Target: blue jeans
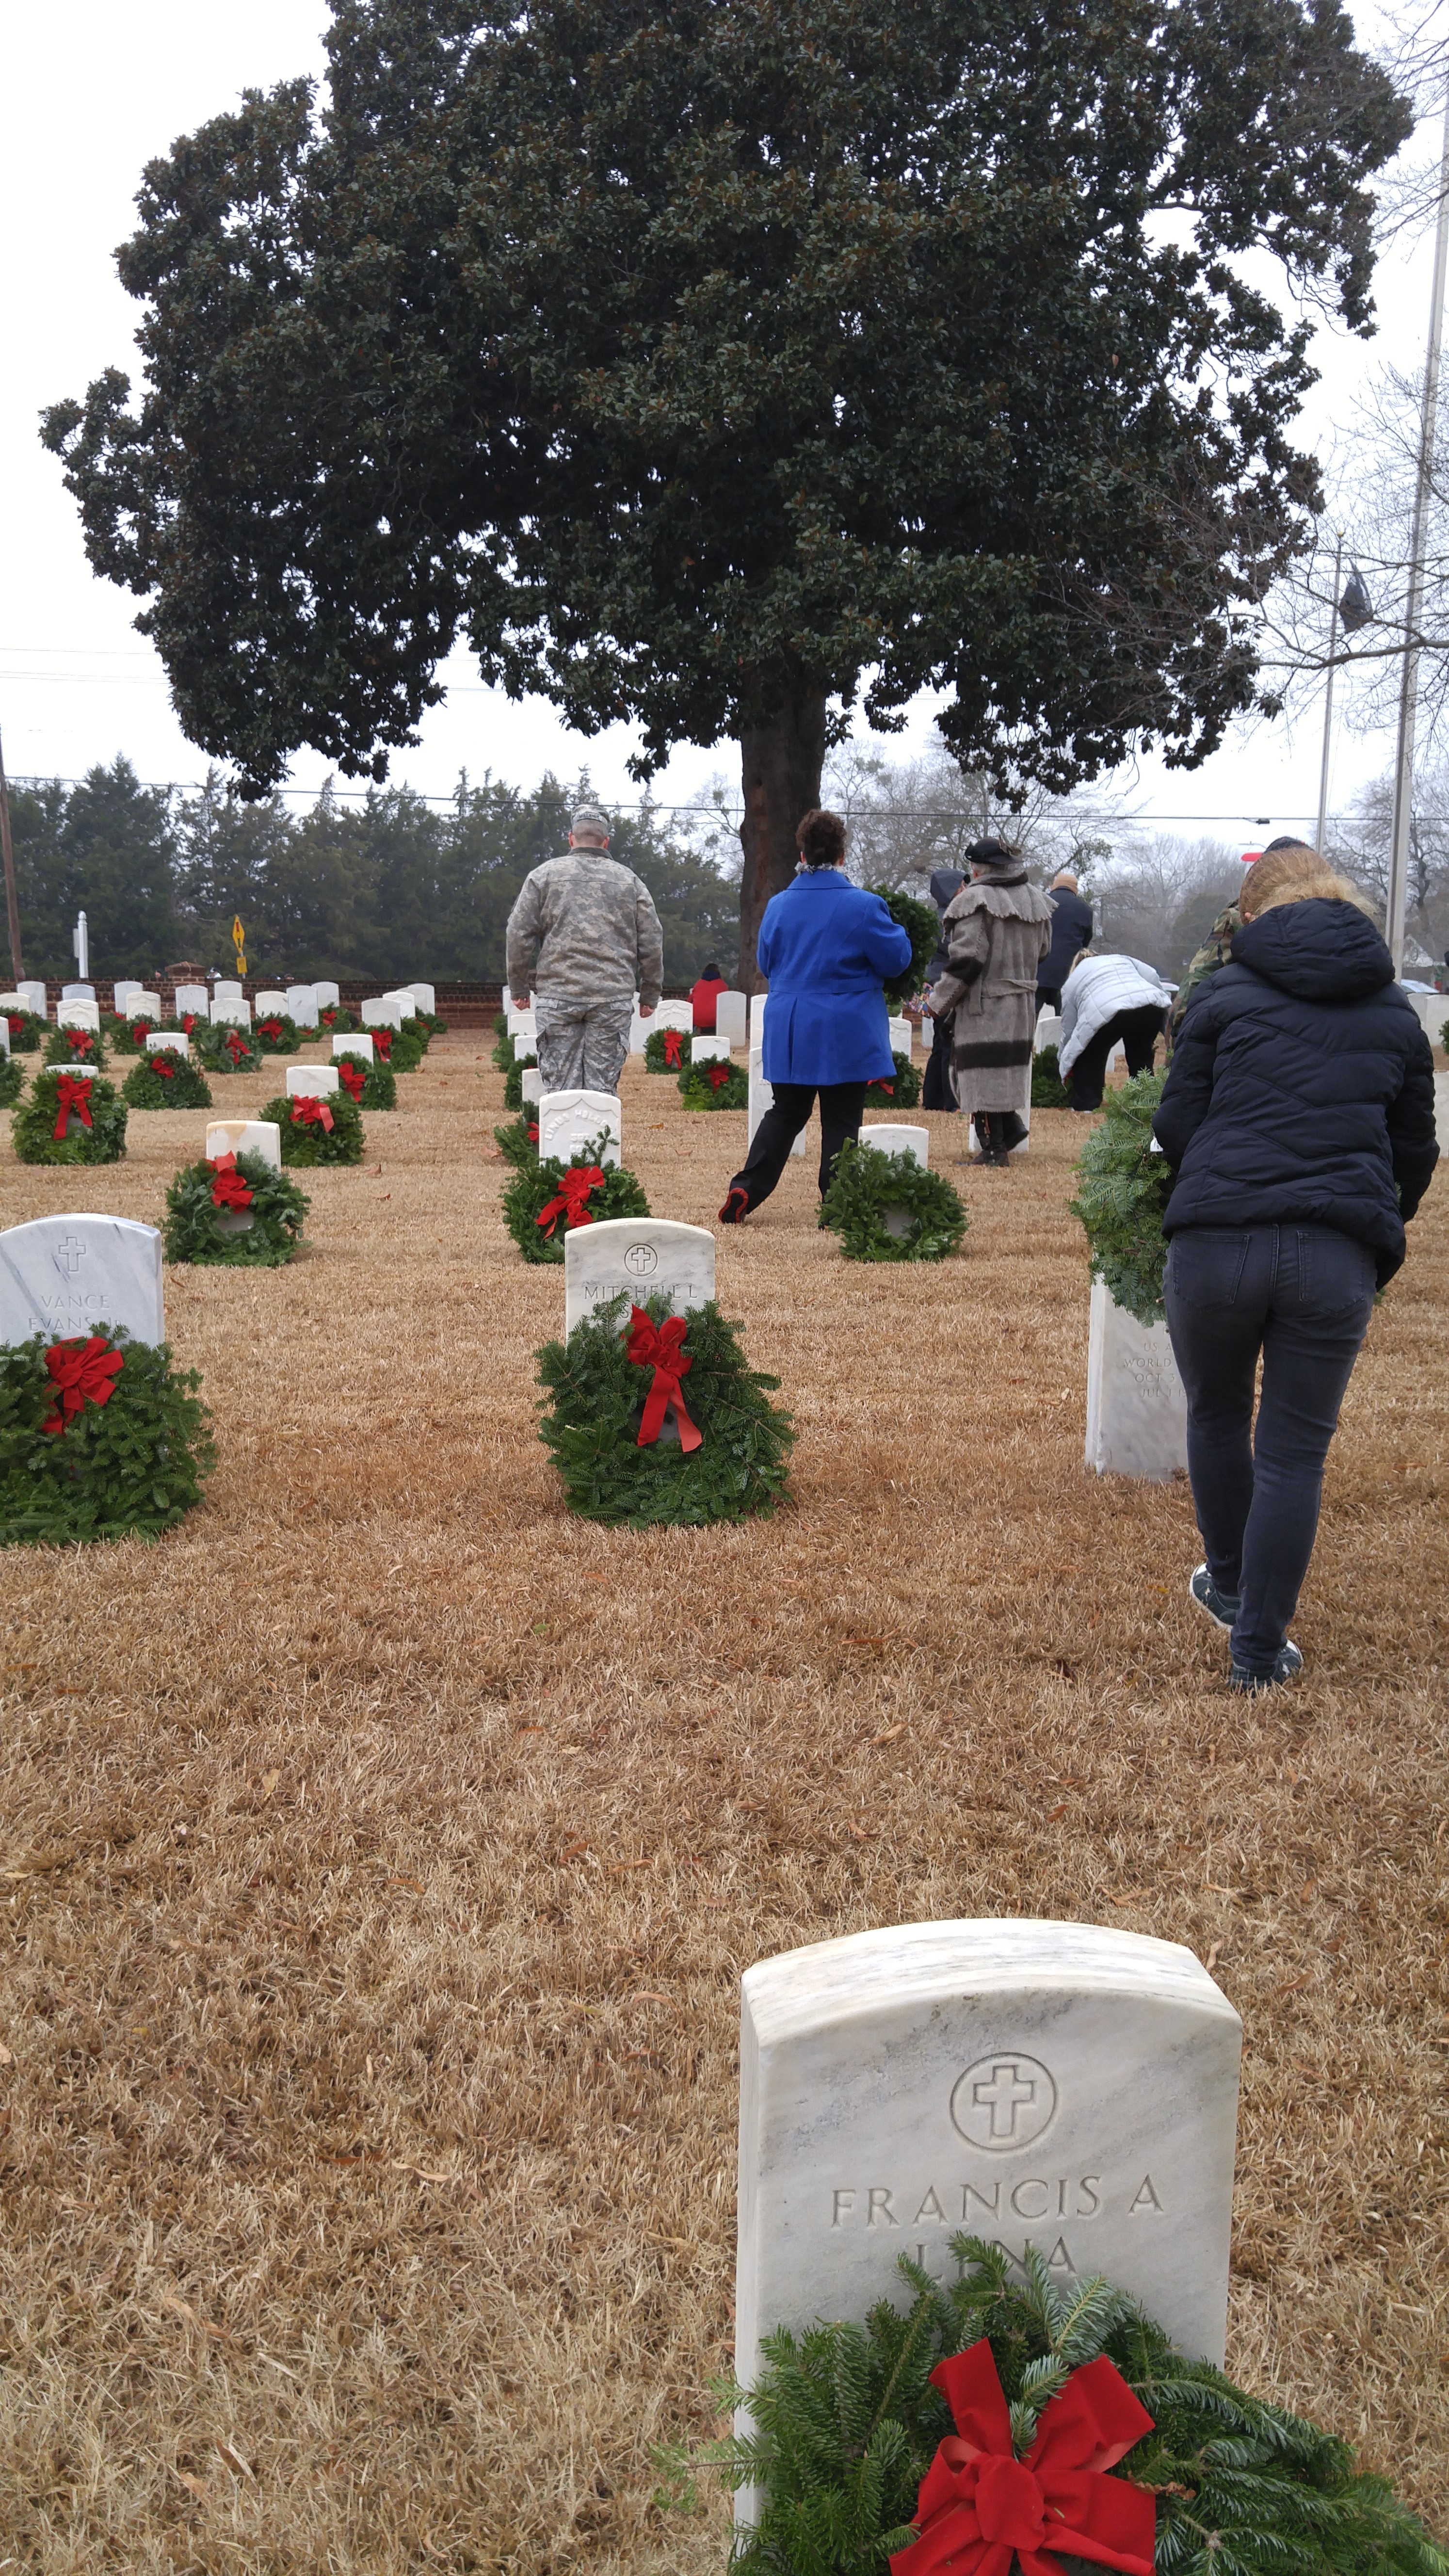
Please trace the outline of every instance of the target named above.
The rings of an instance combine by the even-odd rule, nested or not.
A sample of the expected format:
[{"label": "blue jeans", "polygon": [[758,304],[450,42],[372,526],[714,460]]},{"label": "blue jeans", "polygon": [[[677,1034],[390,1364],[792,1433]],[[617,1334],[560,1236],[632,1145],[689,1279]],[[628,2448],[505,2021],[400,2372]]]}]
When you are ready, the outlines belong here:
[{"label": "blue jeans", "polygon": [[[1332,1228],[1286,1224],[1182,1229],[1169,1242],[1165,1297],[1169,1333],[1187,1397],[1189,1475],[1210,1575],[1219,1591],[1240,1603],[1230,1642],[1233,1663],[1256,1676],[1269,1673],[1286,1638],[1316,1537],[1324,1464],[1350,1376],[1371,1316],[1377,1270],[1369,1249]],[[1264,1369],[1255,1438],[1252,1427],[1255,1376],[1260,1352]]]}]

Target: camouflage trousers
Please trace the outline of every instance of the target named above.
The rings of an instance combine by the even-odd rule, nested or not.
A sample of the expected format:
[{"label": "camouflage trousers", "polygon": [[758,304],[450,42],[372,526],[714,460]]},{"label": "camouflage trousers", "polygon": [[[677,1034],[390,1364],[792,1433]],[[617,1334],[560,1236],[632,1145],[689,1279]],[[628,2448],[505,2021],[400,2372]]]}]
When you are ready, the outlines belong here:
[{"label": "camouflage trousers", "polygon": [[612,998],[585,1005],[571,996],[534,994],[538,1063],[543,1093],[580,1088],[616,1096],[628,1048],[633,1006],[631,998]]}]

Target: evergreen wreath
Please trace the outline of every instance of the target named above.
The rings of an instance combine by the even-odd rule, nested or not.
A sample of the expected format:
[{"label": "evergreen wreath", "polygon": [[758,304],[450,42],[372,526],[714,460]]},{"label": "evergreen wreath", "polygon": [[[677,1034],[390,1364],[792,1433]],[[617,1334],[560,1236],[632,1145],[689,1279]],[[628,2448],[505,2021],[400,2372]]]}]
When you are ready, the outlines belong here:
[{"label": "evergreen wreath", "polygon": [[12,1051],[26,1053],[33,1052],[41,1046],[47,1034],[48,1023],[43,1017],[27,1009],[13,1010],[6,1012]]},{"label": "evergreen wreath", "polygon": [[83,1028],[58,1026],[47,1035],[42,1061],[45,1066],[77,1066],[94,1071],[104,1070],[108,1060],[103,1034]]},{"label": "evergreen wreath", "polygon": [[1449,1020],[1446,1020],[1440,1031],[1439,1044],[1449,1053]]},{"label": "evergreen wreath", "polygon": [[258,1052],[265,1055],[298,1053],[302,1040],[296,1024],[287,1014],[270,1011],[264,1017],[254,1020],[253,1036]]},{"label": "evergreen wreath", "polygon": [[146,1036],[160,1029],[160,1021],[148,1014],[136,1017],[102,1014],[102,1029],[117,1053],[135,1056],[144,1054]]},{"label": "evergreen wreath", "polygon": [[549,1341],[537,1354],[539,1380],[548,1400],[540,1409],[540,1436],[563,1480],[567,1507],[581,1517],[641,1529],[653,1526],[697,1526],[770,1512],[786,1490],[789,1452],[796,1436],[789,1414],[768,1400],[780,1381],[747,1368],[739,1337],[741,1327],[724,1319],[713,1301],[687,1313],[678,1355],[687,1364],[674,1379],[690,1422],[701,1436],[688,1452],[680,1439],[639,1444],[646,1403],[656,1390],[653,1366],[630,1359],[631,1328],[642,1316],[657,1332],[669,1322],[668,1299],[654,1295],[641,1309],[621,1294],[562,1340]]},{"label": "evergreen wreath", "polygon": [[906,1054],[892,1050],[893,1071],[892,1077],[878,1077],[866,1085],[865,1100],[867,1105],[887,1104],[897,1110],[918,1106],[921,1097],[922,1077]]},{"label": "evergreen wreath", "polygon": [[[257,1153],[245,1153],[196,1162],[180,1169],[167,1190],[164,1250],[167,1264],[260,1267],[280,1267],[294,1257],[311,1202],[299,1187]],[[220,1221],[231,1210],[252,1215],[251,1227],[232,1231]]]},{"label": "evergreen wreath", "polygon": [[105,1326],[90,1336],[50,1345],[44,1334],[0,1350],[0,1544],[70,1543],[136,1534],[154,1536],[177,1523],[198,1500],[216,1459],[209,1413],[194,1392],[201,1382],[197,1371],[175,1369],[169,1346],[136,1343],[122,1330]]},{"label": "evergreen wreath", "polygon": [[357,1024],[352,1014],[344,1004],[338,1004],[319,1008],[318,1018],[319,1028],[329,1035],[352,1033],[356,1028]]},{"label": "evergreen wreath", "polygon": [[360,1110],[394,1110],[397,1105],[396,1079],[391,1065],[374,1057],[370,1059],[362,1052],[348,1052],[334,1060],[338,1069],[339,1083]]},{"label": "evergreen wreath", "polygon": [[529,1169],[537,1160],[539,1129],[536,1116],[531,1109],[507,1124],[495,1127],[493,1133],[504,1159],[518,1169]]},{"label": "evergreen wreath", "polygon": [[395,1072],[407,1073],[419,1069],[427,1052],[428,1038],[415,1017],[404,1020],[401,1031],[381,1033],[391,1038],[391,1047],[386,1052],[388,1062]]},{"label": "evergreen wreath", "polygon": [[[1132,2300],[1096,2278],[1060,2290],[1037,2249],[1028,2247],[1019,2285],[1001,2247],[961,2234],[950,2243],[964,2270],[958,2283],[942,2288],[906,2255],[897,2260],[916,2298],[907,2316],[882,2300],[862,2326],[827,2324],[763,2339],[764,2369],[753,2391],[719,2388],[722,2407],[747,2403],[756,2430],[691,2451],[687,2445],[659,2456],[672,2478],[672,2502],[687,2502],[698,2468],[716,2468],[733,2489],[752,2484],[764,2495],[760,2520],[738,2535],[732,2567],[741,2576],[881,2576],[888,2558],[912,2548],[920,2485],[953,2421],[929,2374],[941,2362],[986,2340],[1008,2408],[1015,2457],[1030,2450],[1042,2413],[1075,2371],[1105,2355],[1154,2423],[1107,2474],[1155,2498],[1155,2576],[1447,2576],[1449,2561],[1383,2479],[1357,2468],[1348,2443],[1238,2387],[1211,2364],[1186,2358]],[[1062,2569],[1080,2565],[1063,2543]]]},{"label": "evergreen wreath", "polygon": [[895,922],[907,931],[913,945],[910,963],[900,974],[885,981],[884,989],[889,1010],[896,1014],[925,986],[927,966],[941,940],[940,920],[934,905],[880,884],[868,889],[882,899]]},{"label": "evergreen wreath", "polygon": [[1093,1278],[1103,1278],[1114,1301],[1146,1327],[1163,1321],[1166,1248],[1161,1221],[1175,1178],[1164,1156],[1152,1150],[1152,1119],[1162,1097],[1167,1073],[1144,1072],[1103,1097],[1104,1121],[1089,1134],[1078,1164],[1078,1192],[1067,1206],[1087,1231]]},{"label": "evergreen wreath", "polygon": [[491,1060],[498,1070],[506,1072],[515,1060],[514,1042],[508,1030],[506,1014],[499,1013],[494,1021],[494,1042],[491,1052]]},{"label": "evergreen wreath", "polygon": [[16,1158],[25,1163],[55,1165],[92,1165],[119,1160],[126,1152],[127,1107],[110,1080],[59,1067],[40,1069],[27,1099],[16,1109],[10,1126]]},{"label": "evergreen wreath", "polygon": [[419,1009],[416,1016],[420,1027],[425,1033],[429,1044],[433,1037],[447,1034],[449,1025],[445,1018],[435,1011],[430,1013]]},{"label": "evergreen wreath", "polygon": [[25,1076],[23,1068],[18,1059],[11,1055],[2,1055],[0,1059],[0,1107],[12,1105],[19,1098],[24,1086]]},{"label": "evergreen wreath", "polygon": [[738,1110],[748,1106],[749,1090],[746,1070],[724,1058],[712,1058],[689,1064],[678,1077],[677,1087],[684,1107],[692,1111]]},{"label": "evergreen wreath", "polygon": [[532,1053],[514,1062],[507,1070],[504,1077],[503,1107],[520,1112],[523,1106],[522,1079],[524,1071],[537,1067],[537,1057]]},{"label": "evergreen wreath", "polygon": [[275,1096],[256,1114],[260,1121],[274,1123],[279,1127],[283,1167],[314,1168],[326,1165],[357,1165],[363,1158],[367,1145],[360,1111],[340,1085],[337,1091],[311,1099],[294,1096]]},{"label": "evergreen wreath", "polygon": [[[891,1154],[869,1144],[867,1130],[859,1143],[847,1139],[837,1158],[821,1209],[820,1224],[839,1235],[841,1251],[849,1259],[879,1262],[942,1260],[957,1251],[967,1228],[968,1214],[955,1188],[941,1176],[920,1165],[913,1156]],[[886,1220],[895,1215],[904,1220],[902,1232],[893,1233]]]},{"label": "evergreen wreath", "polygon": [[1070,1096],[1059,1071],[1059,1050],[1055,1044],[1047,1044],[1033,1055],[1030,1100],[1031,1108],[1070,1108]]},{"label": "evergreen wreath", "polygon": [[250,1033],[234,1023],[198,1023],[192,1041],[197,1056],[207,1073],[224,1074],[253,1072],[260,1067],[260,1054]]},{"label": "evergreen wreath", "polygon": [[644,1051],[645,1070],[652,1074],[678,1073],[689,1064],[690,1031],[658,1028],[647,1034]]},{"label": "evergreen wreath", "polygon": [[[518,1165],[502,1196],[502,1211],[508,1232],[527,1262],[559,1264],[564,1260],[564,1238],[574,1225],[651,1214],[647,1198],[635,1175],[624,1167],[603,1164],[600,1156],[611,1139],[603,1133],[580,1148],[567,1163],[552,1157]],[[597,1173],[599,1177],[587,1185],[569,1174]]]},{"label": "evergreen wreath", "polygon": [[122,1096],[131,1107],[147,1110],[205,1108],[212,1106],[212,1094],[202,1071],[188,1057],[168,1049],[155,1052],[133,1066],[122,1087]]}]

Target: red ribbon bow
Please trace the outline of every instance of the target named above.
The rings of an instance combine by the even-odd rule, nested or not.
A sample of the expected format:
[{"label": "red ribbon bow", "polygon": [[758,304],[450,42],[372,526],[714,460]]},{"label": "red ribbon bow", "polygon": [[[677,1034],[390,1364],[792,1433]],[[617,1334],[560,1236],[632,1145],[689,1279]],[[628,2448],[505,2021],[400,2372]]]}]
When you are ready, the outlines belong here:
[{"label": "red ribbon bow", "polygon": [[234,1065],[245,1055],[251,1053],[248,1043],[240,1031],[233,1028],[228,1034],[224,1042],[228,1051],[232,1056]]},{"label": "red ribbon bow", "polygon": [[43,1432],[61,1435],[88,1400],[99,1407],[108,1402],[123,1364],[123,1352],[110,1346],[103,1334],[56,1343],[45,1354],[46,1366],[53,1383],[53,1401],[58,1409],[42,1423]]},{"label": "red ribbon bow", "polygon": [[683,1033],[674,1027],[663,1031],[665,1064],[667,1069],[679,1069],[682,1063],[682,1053]]},{"label": "red ribbon bow", "polygon": [[360,1101],[366,1082],[366,1067],[353,1059],[341,1059],[338,1069],[341,1082],[355,1103]]},{"label": "red ribbon bow", "polygon": [[182,1016],[182,1029],[189,1039],[197,1023],[197,1015],[189,1012]]},{"label": "red ribbon bow", "polygon": [[238,1169],[235,1153],[229,1152],[216,1158],[213,1167],[212,1193],[213,1203],[219,1208],[242,1210],[252,1205],[253,1193]]},{"label": "red ribbon bow", "polygon": [[394,1033],[389,1029],[375,1028],[371,1033],[375,1050],[385,1062],[389,1061],[392,1041]]},{"label": "red ribbon bow", "polygon": [[279,1039],[283,1034],[281,1021],[274,1017],[270,1017],[259,1022],[259,1031],[273,1040]]},{"label": "red ribbon bow", "polygon": [[1013,2456],[1010,2417],[989,2342],[983,2340],[937,2366],[930,2378],[948,2399],[958,2434],[942,2441],[920,2489],[915,2520],[920,2537],[890,2561],[891,2576],[1007,2576],[1017,2558],[1022,2576],[1065,2576],[1058,2552],[1140,2576],[1153,2576],[1156,2505],[1152,2492],[1104,2475],[1153,2427],[1153,2420],[1105,2355],[1077,2369],[1043,2411],[1032,2446],[1021,2461]]},{"label": "red ribbon bow", "polygon": [[583,1204],[595,1188],[602,1185],[605,1175],[599,1166],[571,1166],[563,1172],[559,1194],[547,1202],[535,1220],[543,1228],[547,1239],[551,1239],[560,1216],[565,1217],[570,1228],[589,1224],[594,1221]]},{"label": "red ribbon bow", "polygon": [[93,1033],[79,1028],[68,1028],[65,1032],[67,1043],[73,1056],[84,1057],[93,1051],[95,1041]]},{"label": "red ribbon bow", "polygon": [[720,1060],[716,1060],[707,1067],[708,1077],[711,1087],[717,1091],[728,1081],[732,1069],[731,1065]]},{"label": "red ribbon bow", "polygon": [[539,1128],[537,1123],[530,1122],[527,1130],[529,1141],[537,1143],[539,1136]]},{"label": "red ribbon bow", "polygon": [[299,1096],[293,1101],[291,1113],[291,1124],[319,1124],[325,1132],[331,1132],[334,1125],[332,1113],[325,1100],[309,1096]]},{"label": "red ribbon bow", "polygon": [[91,1075],[76,1077],[62,1073],[56,1084],[57,1118],[54,1134],[55,1140],[63,1140],[66,1134],[70,1112],[73,1108],[79,1115],[82,1125],[89,1130],[93,1127],[90,1105]]},{"label": "red ribbon bow", "polygon": [[24,1034],[25,1022],[22,1015],[12,1013],[7,1015],[10,1034],[14,1037],[18,1037]]},{"label": "red ribbon bow", "polygon": [[161,1049],[153,1052],[149,1058],[150,1068],[163,1079],[172,1079],[177,1069],[178,1059],[172,1049]]},{"label": "red ribbon bow", "polygon": [[703,1435],[686,1411],[680,1382],[692,1367],[692,1358],[682,1352],[688,1319],[675,1315],[656,1328],[644,1311],[631,1304],[631,1327],[626,1354],[633,1365],[654,1368],[654,1375],[644,1408],[636,1445],[643,1446],[657,1442],[664,1427],[668,1406],[674,1406],[681,1450],[688,1454],[703,1444]]},{"label": "red ribbon bow", "polygon": [[156,1025],[147,1019],[142,1019],[132,1024],[130,1032],[133,1043],[139,1048],[144,1048],[145,1038]]}]

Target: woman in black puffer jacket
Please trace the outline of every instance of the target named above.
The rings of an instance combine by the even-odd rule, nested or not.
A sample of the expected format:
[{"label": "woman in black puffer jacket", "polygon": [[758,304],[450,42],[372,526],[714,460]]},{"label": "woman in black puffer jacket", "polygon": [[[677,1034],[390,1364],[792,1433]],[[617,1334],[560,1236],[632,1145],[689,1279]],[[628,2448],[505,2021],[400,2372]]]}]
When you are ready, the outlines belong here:
[{"label": "woman in black puffer jacket", "polygon": [[[1189,1473],[1207,1560],[1192,1577],[1192,1596],[1230,1635],[1230,1688],[1254,1690],[1292,1679],[1303,1659],[1286,1635],[1313,1548],[1327,1451],[1376,1292],[1404,1262],[1406,1220],[1415,1213],[1438,1158],[1431,1045],[1395,977],[1388,949],[1352,894],[1311,851],[1292,848],[1267,854],[1254,868],[1229,963],[1200,986],[1182,1025],[1154,1132],[1176,1175],[1166,1214],[1168,1327],[1187,1395]],[[1264,1373],[1255,1440],[1252,1435],[1255,1370],[1261,1352]]]}]

